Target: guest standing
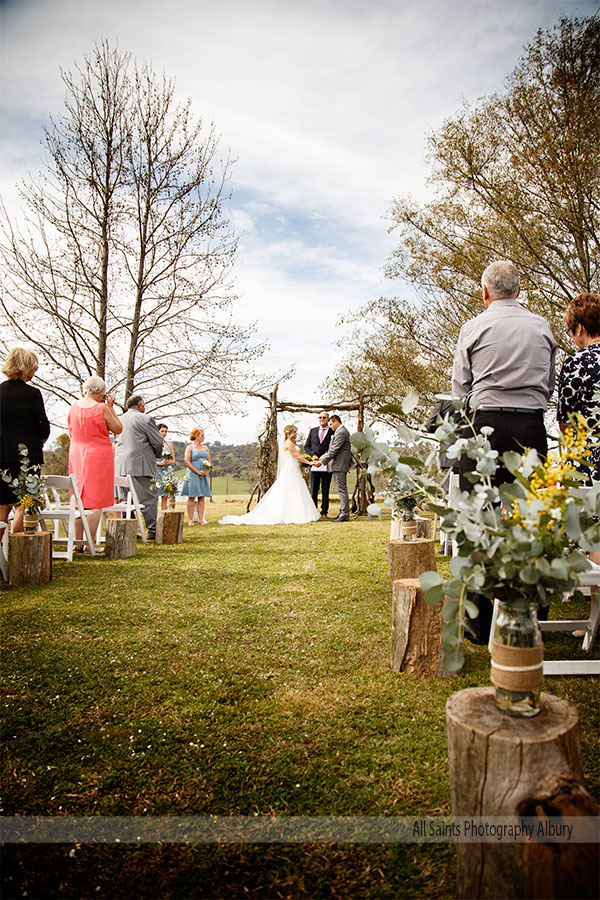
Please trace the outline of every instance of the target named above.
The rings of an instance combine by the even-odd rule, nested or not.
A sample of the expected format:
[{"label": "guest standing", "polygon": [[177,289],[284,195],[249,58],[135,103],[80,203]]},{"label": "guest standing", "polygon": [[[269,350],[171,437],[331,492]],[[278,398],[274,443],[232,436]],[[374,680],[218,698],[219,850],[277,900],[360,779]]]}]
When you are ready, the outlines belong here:
[{"label": "guest standing", "polygon": [[[50,424],[47,417],[41,392],[29,384],[38,368],[38,358],[33,352],[20,348],[13,348],[8,354],[2,368],[7,380],[0,384],[0,469],[8,469],[14,478],[18,476],[21,464],[18,448],[19,443],[27,445],[30,465],[43,465],[43,446],[50,433]],[[16,506],[12,528],[13,532],[20,532],[23,528],[23,511],[16,505],[20,502],[8,484],[0,478],[0,521],[7,522],[11,506]]]},{"label": "guest standing", "polygon": [[[106,393],[106,384],[100,376],[92,376],[83,385],[83,397],[72,405],[68,414],[68,426],[70,438],[69,455],[69,473],[75,476],[84,509],[89,510],[88,523],[92,536],[96,535],[102,508],[113,505],[114,491],[114,454],[109,432],[120,434],[122,430],[121,421],[114,411],[114,396]],[[75,538],[80,541],[83,536],[83,523],[77,521],[75,527]]]},{"label": "guest standing", "polygon": [[[467,400],[475,398],[481,403],[474,416],[474,428],[477,433],[486,425],[494,429],[488,438],[492,449],[501,454],[507,451],[522,452],[523,448],[533,448],[544,457],[548,450],[544,414],[554,386],[556,341],[545,318],[531,312],[519,303],[520,279],[518,270],[512,262],[504,260],[492,263],[483,271],[481,283],[485,311],[463,325],[459,335],[453,366],[453,396]],[[473,620],[472,639],[475,643],[488,644],[493,606],[487,597],[473,594],[468,596],[479,606],[479,616]],[[464,475],[475,468],[476,461],[463,454],[459,463],[461,490],[471,492],[473,486]],[[495,477],[496,486],[513,480],[511,473],[503,467],[498,467]],[[538,615],[540,619],[547,617],[547,609],[540,608]],[[467,427],[464,436],[469,437],[472,431]]]},{"label": "guest standing", "polygon": [[158,494],[161,499],[161,510],[167,510],[167,495],[164,489],[161,485],[163,475],[171,471],[175,462],[173,444],[166,440],[168,429],[167,425],[163,423],[159,423],[157,427],[163,438],[163,446],[161,456],[156,459],[156,466],[157,468],[156,479],[158,486]]},{"label": "guest standing", "polygon": [[[590,429],[594,429],[591,438],[597,445],[600,441],[600,295],[592,293],[584,293],[573,299],[567,308],[564,317],[573,342],[577,348],[576,352],[566,357],[559,377],[557,419],[560,429],[564,432],[570,424],[569,415],[581,414]],[[600,445],[592,448],[589,471],[590,478],[600,482]]]},{"label": "guest standing", "polygon": [[[117,438],[115,449],[115,473],[120,476],[131,475],[140,504],[143,505],[143,515],[149,539],[155,540],[157,511],[157,494],[152,489],[152,482],[156,473],[156,458],[162,451],[164,441],[153,417],[145,413],[145,400],[139,395],[133,395],[126,401],[126,411],[121,418],[122,432]],[[122,500],[126,499],[126,490],[119,487],[119,495]]]},{"label": "guest standing", "polygon": [[[319,415],[319,426],[311,429],[304,447],[305,453],[319,457],[325,454],[329,449],[334,432],[329,426],[329,414],[323,410]],[[312,466],[310,474],[311,494],[314,505],[318,506],[319,489],[321,492],[321,518],[328,518],[330,484],[332,477],[332,472],[328,470],[328,465],[323,466]]]},{"label": "guest standing", "polygon": [[[547,453],[547,438],[543,415],[554,386],[556,341],[546,320],[526,309],[517,299],[520,292],[520,277],[516,267],[511,261],[497,261],[487,267],[482,276],[482,289],[485,311],[463,325],[459,335],[453,366],[453,396],[467,400],[476,398],[480,405],[474,416],[474,427],[478,433],[484,425],[495,429],[489,438],[492,449],[501,454],[509,450],[522,451],[523,447],[534,448],[544,457]],[[464,455],[460,458],[461,490],[472,491],[472,485],[463,475],[475,468],[475,461]],[[513,476],[503,467],[496,472],[496,485],[513,480]]]},{"label": "guest standing", "polygon": [[188,524],[194,526],[194,505],[197,504],[198,522],[202,525],[207,524],[204,517],[205,507],[205,499],[211,496],[208,474],[209,470],[204,468],[203,464],[211,461],[209,448],[204,444],[204,430],[195,427],[190,434],[191,443],[185,450],[185,464],[188,470],[189,479],[184,480],[182,494],[188,497],[187,506]]}]

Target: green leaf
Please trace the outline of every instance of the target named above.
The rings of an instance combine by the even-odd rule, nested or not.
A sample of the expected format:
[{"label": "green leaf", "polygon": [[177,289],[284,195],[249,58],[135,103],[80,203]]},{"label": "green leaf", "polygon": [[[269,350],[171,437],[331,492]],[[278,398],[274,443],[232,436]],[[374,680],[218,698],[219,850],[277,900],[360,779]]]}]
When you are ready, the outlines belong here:
[{"label": "green leaf", "polygon": [[536,568],[532,566],[526,566],[521,572],[519,576],[521,581],[527,584],[533,585],[539,583],[540,575]]},{"label": "green leaf", "polygon": [[457,649],[460,644],[460,638],[459,633],[460,629],[458,621],[453,621],[444,625],[442,632],[442,640],[444,648],[453,649]]},{"label": "green leaf", "polygon": [[427,603],[431,605],[436,605],[442,601],[444,593],[443,594],[444,581],[437,572],[429,571],[419,575],[419,580],[424,593],[424,598]]},{"label": "green leaf", "polygon": [[551,569],[553,577],[563,580],[568,579],[569,575],[567,566],[565,560],[561,558],[554,558],[551,563]]},{"label": "green leaf", "polygon": [[444,649],[444,666],[446,670],[451,672],[460,671],[464,665],[464,656],[461,650],[457,649]]},{"label": "green leaf", "polygon": [[444,604],[442,608],[442,618],[444,622],[450,622],[455,620],[457,614],[459,609],[459,602],[456,600],[447,599]]},{"label": "green leaf", "polygon": [[399,416],[403,416],[403,411],[401,407],[395,404],[386,404],[378,409],[378,413],[383,414],[390,414]]},{"label": "green leaf", "polygon": [[479,609],[477,605],[472,601],[467,598],[464,601],[463,606],[464,610],[468,616],[472,619],[479,617]]},{"label": "green leaf", "polygon": [[507,451],[502,456],[502,460],[505,467],[512,474],[516,474],[517,469],[519,468],[522,462],[522,455],[514,451]]},{"label": "green leaf", "polygon": [[351,444],[357,449],[363,449],[367,447],[370,443],[368,439],[363,432],[352,433],[351,440]]}]

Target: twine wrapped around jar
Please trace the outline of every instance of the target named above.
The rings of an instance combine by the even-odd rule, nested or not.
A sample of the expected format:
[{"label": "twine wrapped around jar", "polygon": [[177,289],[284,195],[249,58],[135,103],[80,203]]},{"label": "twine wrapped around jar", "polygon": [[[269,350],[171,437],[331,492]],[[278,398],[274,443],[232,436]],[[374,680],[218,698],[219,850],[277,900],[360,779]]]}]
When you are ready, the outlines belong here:
[{"label": "twine wrapped around jar", "polygon": [[36,533],[38,529],[39,518],[37,513],[23,513],[23,529],[26,534]]},{"label": "twine wrapped around jar", "polygon": [[492,640],[492,652],[491,681],[496,687],[515,692],[540,691],[543,684],[543,645],[526,648],[510,646],[501,643],[496,640]]},{"label": "twine wrapped around jar", "polygon": [[537,715],[540,711],[541,688],[543,683],[543,647],[540,627],[537,618],[537,603],[518,601],[499,601],[492,643],[492,664],[491,679],[495,687],[495,701],[498,708],[509,715],[528,717]]}]

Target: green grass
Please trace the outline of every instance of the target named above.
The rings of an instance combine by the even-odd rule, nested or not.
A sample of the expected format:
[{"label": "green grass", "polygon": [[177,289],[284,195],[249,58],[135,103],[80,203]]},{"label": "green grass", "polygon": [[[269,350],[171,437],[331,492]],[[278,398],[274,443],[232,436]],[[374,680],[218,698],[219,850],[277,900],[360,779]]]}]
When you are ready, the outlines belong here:
[{"label": "green grass", "polygon": [[[137,558],[118,562],[79,556],[74,563],[56,562],[53,583],[38,588],[3,589],[3,814],[8,815],[436,815],[450,812],[444,706],[455,690],[489,683],[488,651],[468,644],[466,669],[453,680],[428,680],[392,673],[389,668],[390,590],[386,552],[389,523],[358,520],[342,526],[324,522],[303,526],[234,528],[216,525],[221,514],[243,512],[245,500],[207,504],[208,528],[186,528],[182,546],[139,545]],[[32,846],[4,848],[3,897],[280,897],[450,898],[455,896],[454,854],[450,845],[305,845],[292,846]],[[581,717],[584,770],[590,791],[599,798],[597,679],[555,678],[545,688],[576,703]],[[584,656],[572,637],[548,635],[546,656]],[[565,617],[581,613],[565,606]]]}]

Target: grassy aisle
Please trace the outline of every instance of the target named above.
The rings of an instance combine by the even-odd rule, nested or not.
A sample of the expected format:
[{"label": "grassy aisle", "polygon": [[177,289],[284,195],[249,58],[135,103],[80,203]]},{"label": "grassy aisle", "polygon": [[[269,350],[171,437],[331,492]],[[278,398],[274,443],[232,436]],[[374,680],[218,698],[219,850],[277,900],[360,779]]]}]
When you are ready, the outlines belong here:
[{"label": "grassy aisle", "polygon": [[[118,562],[80,556],[73,564],[56,563],[54,582],[40,588],[3,590],[3,811],[5,815],[413,815],[450,813],[444,711],[447,696],[461,688],[488,683],[489,661],[486,650],[470,646],[465,672],[451,681],[420,680],[392,673],[388,667],[390,592],[386,553],[389,522],[318,523],[306,526],[234,528],[215,524],[223,513],[242,512],[242,502],[208,506],[209,527],[186,528],[182,546],[139,546],[137,558]],[[66,846],[5,849],[3,897],[275,897],[414,898],[454,897],[453,850],[448,845],[146,846]],[[596,796],[600,795],[597,746],[597,679],[560,678],[546,683],[546,689],[575,701],[581,714],[586,777]],[[556,635],[547,656],[579,653],[575,641]]]}]

